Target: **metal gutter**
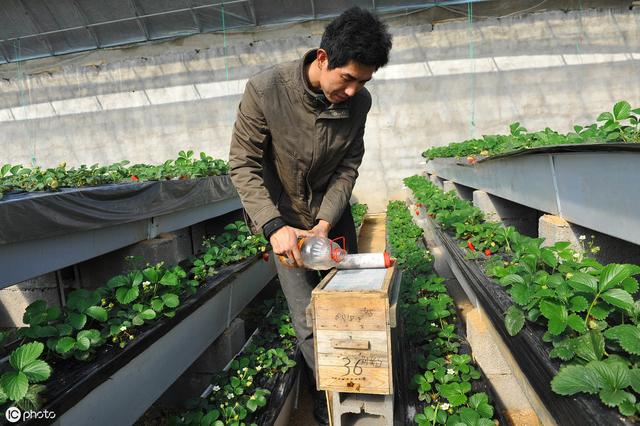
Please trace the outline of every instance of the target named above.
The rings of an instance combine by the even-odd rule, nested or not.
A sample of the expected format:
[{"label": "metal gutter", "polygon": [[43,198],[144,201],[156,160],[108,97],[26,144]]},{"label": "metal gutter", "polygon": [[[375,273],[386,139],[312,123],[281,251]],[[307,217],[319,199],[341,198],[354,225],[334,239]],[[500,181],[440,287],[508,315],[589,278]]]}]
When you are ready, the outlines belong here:
[{"label": "metal gutter", "polygon": [[4,288],[52,271],[63,268],[156,236],[160,233],[175,231],[238,209],[242,207],[239,197],[235,197],[192,208],[119,225],[62,235],[56,235],[35,240],[21,241],[0,246],[0,271],[3,271],[0,280],[0,288]]},{"label": "metal gutter", "polygon": [[598,149],[587,145],[583,151],[575,147],[560,152],[546,151],[492,158],[472,165],[465,164],[453,158],[438,158],[427,162],[426,169],[429,174],[521,204],[540,211],[560,216],[569,222],[636,244],[640,243],[640,187],[637,183],[640,178],[640,147],[628,145],[618,151],[615,147],[601,145]]},{"label": "metal gutter", "polygon": [[56,420],[53,424],[62,426],[88,424],[96,426],[102,425],[133,424],[222,333],[236,316],[264,287],[275,275],[275,266],[271,255],[271,261],[265,262],[258,258],[247,267],[237,272],[231,279],[218,285],[223,287],[185,318],[179,320],[171,329],[118,369],[104,378],[102,382],[94,387],[76,403],[62,413],[57,413]]}]

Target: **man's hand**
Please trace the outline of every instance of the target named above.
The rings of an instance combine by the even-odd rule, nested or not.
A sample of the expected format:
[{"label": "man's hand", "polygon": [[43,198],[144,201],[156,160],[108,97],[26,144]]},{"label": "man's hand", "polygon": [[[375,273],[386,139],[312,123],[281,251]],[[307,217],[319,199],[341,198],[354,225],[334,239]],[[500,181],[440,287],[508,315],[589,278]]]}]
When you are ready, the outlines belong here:
[{"label": "man's hand", "polygon": [[273,233],[270,237],[270,242],[274,252],[273,254],[285,256],[299,267],[303,267],[303,264],[298,246],[298,238],[312,236],[312,232],[288,226],[284,226]]},{"label": "man's hand", "polygon": [[327,221],[320,219],[316,225],[309,231],[315,236],[321,237],[325,238],[328,238],[328,235],[331,228],[331,225]]}]

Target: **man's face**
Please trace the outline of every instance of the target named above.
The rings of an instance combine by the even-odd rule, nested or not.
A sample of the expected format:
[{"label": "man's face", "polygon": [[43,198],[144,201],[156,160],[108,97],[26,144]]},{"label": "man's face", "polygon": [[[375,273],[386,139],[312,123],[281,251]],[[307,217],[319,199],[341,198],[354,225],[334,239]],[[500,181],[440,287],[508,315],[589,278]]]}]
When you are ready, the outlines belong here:
[{"label": "man's face", "polygon": [[370,80],[375,70],[372,66],[363,65],[357,62],[353,61],[348,62],[345,66],[332,69],[328,69],[328,62],[326,55],[322,49],[319,50],[324,54],[318,53],[318,60],[320,67],[320,86],[326,98],[332,103],[340,103],[355,95],[359,90],[363,88],[366,82]]}]

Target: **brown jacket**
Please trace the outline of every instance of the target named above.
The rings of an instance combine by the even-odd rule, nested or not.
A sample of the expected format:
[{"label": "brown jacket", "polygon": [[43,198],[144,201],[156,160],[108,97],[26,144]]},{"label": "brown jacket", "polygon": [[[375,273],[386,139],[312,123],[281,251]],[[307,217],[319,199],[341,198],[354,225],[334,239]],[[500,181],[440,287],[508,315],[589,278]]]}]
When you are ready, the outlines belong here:
[{"label": "brown jacket", "polygon": [[300,60],[278,65],[260,73],[249,80],[242,99],[235,124],[230,149],[230,175],[245,208],[257,229],[261,231],[264,224],[277,217],[282,217],[287,224],[303,229],[310,229],[321,218],[335,225],[349,201],[364,152],[363,137],[366,117],[371,105],[371,96],[365,88],[344,103],[327,105],[325,97],[312,92],[304,75],[304,64],[315,60],[315,50],[309,52]]}]

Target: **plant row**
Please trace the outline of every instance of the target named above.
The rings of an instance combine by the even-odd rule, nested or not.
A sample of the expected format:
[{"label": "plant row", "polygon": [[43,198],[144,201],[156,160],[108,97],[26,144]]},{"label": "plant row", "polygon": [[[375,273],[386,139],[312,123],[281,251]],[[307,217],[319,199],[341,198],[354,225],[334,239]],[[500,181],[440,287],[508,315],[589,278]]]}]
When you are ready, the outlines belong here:
[{"label": "plant row", "polygon": [[275,299],[265,301],[261,311],[261,324],[248,346],[230,363],[230,368],[216,375],[211,382],[212,391],[208,396],[189,401],[185,412],[171,419],[170,424],[177,425],[221,426],[256,426],[263,407],[267,406],[269,397],[277,382],[288,370],[296,365],[294,359],[297,341],[283,294],[279,292]]},{"label": "plant row", "polygon": [[0,167],[0,200],[4,193],[16,191],[55,191],[64,188],[75,188],[107,184],[182,179],[188,179],[219,175],[228,173],[228,165],[225,161],[213,158],[201,152],[199,158],[195,158],[192,150],[179,152],[177,159],[165,161],[162,165],[137,164],[128,166],[130,162],[126,160],[106,166],[93,165],[67,169],[65,162],[54,168],[43,169],[39,167],[30,168],[19,165],[6,164]]},{"label": "plant row", "polygon": [[621,101],[615,104],[611,112],[603,112],[597,117],[596,122],[585,126],[574,125],[573,132],[563,134],[548,128],[535,132],[529,132],[517,122],[510,124],[510,133],[506,135],[486,135],[479,139],[472,139],[447,145],[447,146],[431,148],[423,152],[422,156],[431,160],[435,158],[446,157],[467,157],[468,163],[474,163],[477,156],[487,157],[518,150],[554,145],[615,142],[636,143],[640,142],[640,108],[633,109],[627,101]]},{"label": "plant row", "polygon": [[351,211],[355,227],[357,229],[362,225],[364,218],[368,210],[367,204],[358,203],[354,203],[351,207]]},{"label": "plant row", "polygon": [[[20,346],[12,352],[9,364],[2,366],[5,370],[0,378],[0,404],[14,404],[23,409],[37,409],[40,404],[39,393],[45,389],[39,383],[50,378],[51,366],[46,362],[55,363],[72,358],[79,361],[91,361],[99,348],[123,348],[143,331],[143,325],[174,316],[179,305],[191,295],[222,267],[265,252],[267,243],[264,237],[252,234],[244,222],[238,221],[226,226],[223,233],[205,241],[206,251],[201,255],[191,259],[192,267],[186,270],[179,266],[165,266],[163,262],[131,270],[124,274],[112,277],[105,285],[95,290],[77,289],[67,295],[65,307],[48,306],[45,300],[37,300],[27,307],[23,317],[26,326],[17,330],[17,336],[22,339]],[[39,359],[46,347],[43,360]]]},{"label": "plant row", "polygon": [[422,411],[415,415],[414,422],[421,426],[440,424],[446,425],[493,426],[494,410],[486,393],[473,391],[475,382],[482,375],[473,365],[470,355],[460,353],[460,342],[464,340],[456,332],[456,318],[453,300],[448,294],[443,280],[432,271],[432,259],[428,251],[420,246],[422,230],[414,224],[405,203],[393,201],[387,206],[387,233],[390,250],[403,274],[400,307],[405,329],[405,338],[412,346],[413,352],[418,353],[417,365],[421,369],[413,376],[411,387],[416,390],[419,399],[423,405]]},{"label": "plant row", "polygon": [[640,300],[635,299],[638,291],[638,281],[633,277],[640,273],[640,266],[629,264],[602,264],[590,257],[600,249],[584,236],[580,237],[581,249],[572,249],[569,242],[559,242],[550,246],[543,246],[544,239],[524,236],[511,227],[484,221],[482,213],[468,202],[458,199],[454,192],[445,193],[423,177],[414,176],[406,179],[405,183],[414,193],[418,208],[423,207],[441,228],[455,236],[471,258],[479,259],[487,276],[494,278],[511,297],[513,304],[505,313],[505,328],[511,336],[517,335],[527,321],[545,328],[543,340],[551,345],[550,358],[561,360],[562,366],[550,385],[555,393],[568,396],[580,393],[597,394],[604,405],[617,408],[622,415],[635,417],[640,410],[638,395],[640,391]]}]

